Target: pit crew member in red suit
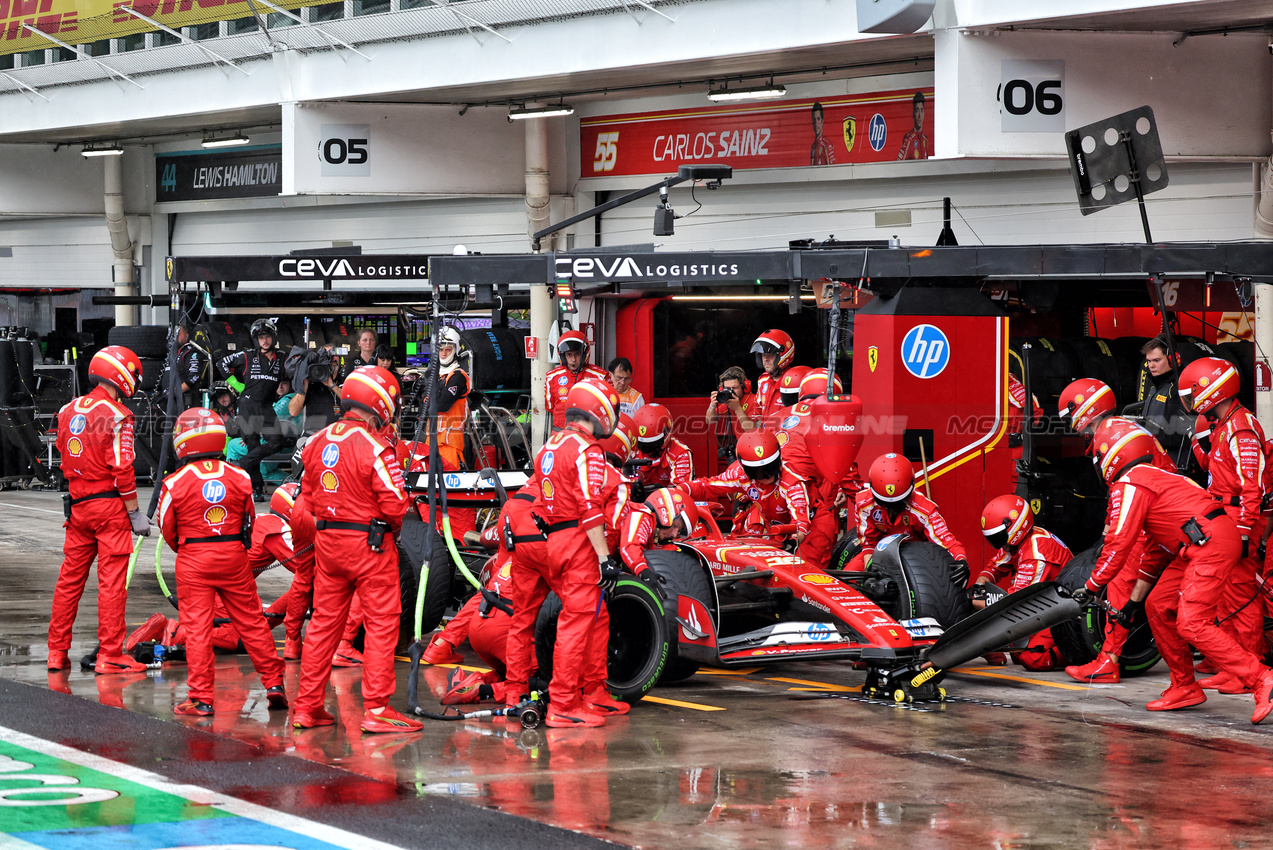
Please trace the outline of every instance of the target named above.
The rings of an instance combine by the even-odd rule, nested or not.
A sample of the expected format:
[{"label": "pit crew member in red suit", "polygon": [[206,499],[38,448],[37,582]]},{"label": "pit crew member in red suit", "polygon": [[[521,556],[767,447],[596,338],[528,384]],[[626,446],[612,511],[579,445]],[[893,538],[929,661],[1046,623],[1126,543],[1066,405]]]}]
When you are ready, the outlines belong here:
[{"label": "pit crew member in red suit", "polygon": [[[448,687],[441,701],[444,705],[469,704],[486,700],[505,701],[506,695],[505,675],[507,670],[506,654],[507,634],[513,618],[506,609],[512,606],[494,604],[481,592],[472,595],[439,635],[451,647],[457,646],[467,640],[474,651],[490,670],[465,674],[457,667],[448,678]],[[512,553],[502,548],[491,564],[489,579],[484,583],[484,590],[504,600],[511,599]]]},{"label": "pit crew member in red suit", "polygon": [[[1008,374],[1008,390],[1009,412],[1007,428],[1014,461],[1022,458],[1024,440],[1023,431],[1024,415],[1026,403],[1026,394],[1024,385],[1014,375]],[[1038,401],[1037,397],[1032,397],[1034,416],[1032,421],[1035,426],[1042,424],[1043,418],[1042,408]]]},{"label": "pit crew member in red suit", "polygon": [[288,591],[266,610],[266,616],[282,614],[285,636],[283,655],[284,660],[300,660],[304,617],[312,602],[314,567],[314,521],[300,497],[300,484],[289,482],[276,489],[271,499],[269,513],[258,517],[253,528],[252,547],[248,554],[250,567],[256,576],[276,561],[294,574]]},{"label": "pit crew member in red suit", "polygon": [[[840,531],[840,510],[863,486],[855,462],[842,481],[832,481],[825,478],[814,462],[806,438],[811,423],[812,408],[808,402],[826,393],[826,370],[809,370],[799,387],[801,401],[791,408],[789,414],[780,422],[776,437],[782,450],[784,466],[806,480],[810,501],[811,531],[798,552],[805,560],[825,568]],[[838,395],[844,391],[838,375],[833,383],[833,392]]]},{"label": "pit crew member in red suit", "polygon": [[609,383],[609,374],[599,367],[586,362],[589,348],[585,335],[576,329],[561,334],[558,340],[557,347],[562,363],[548,372],[545,381],[545,410],[551,416],[553,428],[563,428],[566,423],[566,400],[570,390],[583,378],[593,378]]},{"label": "pit crew member in red suit", "polygon": [[1132,613],[1143,601],[1157,645],[1170,669],[1171,683],[1160,698],[1146,704],[1150,711],[1172,710],[1201,704],[1207,697],[1196,681],[1190,643],[1221,669],[1253,691],[1256,705],[1251,722],[1260,724],[1273,708],[1273,671],[1216,623],[1227,584],[1235,571],[1249,567],[1249,559],[1241,559],[1241,535],[1236,524],[1206,491],[1189,479],[1152,466],[1152,439],[1144,430],[1130,428],[1102,434],[1096,448],[1099,470],[1110,487],[1104,548],[1085,586],[1073,595],[1082,605],[1112,577],[1136,548],[1142,531],[1153,545],[1145,547],[1140,564],[1140,576],[1123,613]]},{"label": "pit crew member in red suit", "polygon": [[909,460],[892,452],[876,458],[868,472],[869,487],[855,494],[853,515],[862,549],[851,561],[848,569],[862,571],[867,560],[883,537],[901,533],[913,540],[928,540],[946,549],[955,562],[951,577],[957,586],[963,588],[967,583],[970,573],[964,548],[949,530],[935,503],[914,489],[914,470]]},{"label": "pit crew member in red suit", "polygon": [[302,497],[314,515],[316,532],[314,607],[302,657],[300,688],[292,723],[299,728],[332,725],[335,719],[322,706],[332,667],[332,658],[345,626],[353,594],[361,599],[366,620],[362,690],[365,711],[360,726],[366,732],[418,731],[423,724],[405,716],[388,704],[395,688],[394,659],[401,609],[395,536],[400,530],[409,503],[395,449],[376,433],[394,418],[401,391],[393,375],[380,367],[361,367],[350,374],[342,385],[341,402],[344,417],[312,437],[303,450]]},{"label": "pit crew member in red suit", "polygon": [[769,526],[794,524],[797,529],[792,539],[799,548],[811,530],[806,484],[802,478],[784,466],[778,441],[772,432],[756,430],[745,433],[739,440],[737,447],[738,460],[717,476],[693,480],[688,487],[689,495],[697,501],[707,501],[726,496],[749,501],[743,513],[735,516],[734,530],[745,535],[767,534]]},{"label": "pit crew member in red suit", "polygon": [[777,406],[765,413],[766,420],[761,426],[767,430],[778,431],[782,427],[781,423],[786,420],[795,405],[799,402],[801,395],[801,384],[804,378],[813,371],[810,367],[798,365],[789,368],[783,372],[782,376],[778,381],[778,397]]},{"label": "pit crew member in red suit", "polygon": [[651,460],[651,464],[636,468],[636,485],[634,495],[640,502],[646,493],[658,488],[678,484],[688,484],[693,478],[693,457],[689,448],[672,434],[672,418],[667,408],[660,404],[650,403],[639,409],[633,417],[636,433],[636,458]]},{"label": "pit crew member in red suit", "polygon": [[[975,582],[980,585],[997,583],[1011,576],[1012,580],[1007,590],[1012,593],[1039,582],[1054,581],[1066,563],[1074,556],[1060,539],[1050,532],[1035,525],[1033,512],[1026,500],[1014,495],[1004,495],[991,500],[981,514],[982,532],[989,544],[995,548]],[[1027,650],[1013,653],[1014,661],[1033,671],[1050,671],[1065,667],[1064,658],[1056,647],[1048,628],[1030,637]],[[974,599],[972,604],[979,608],[985,605],[984,600]]]},{"label": "pit crew member in red suit", "polygon": [[601,603],[601,585],[612,586],[622,572],[617,560],[610,556],[605,540],[603,506],[598,503],[609,466],[596,439],[610,435],[617,422],[618,396],[607,383],[584,381],[574,385],[565,401],[566,428],[552,435],[535,458],[536,484],[534,501],[528,510],[509,511],[508,535],[514,543],[512,587],[513,620],[507,641],[508,683],[506,702],[512,706],[527,690],[527,681],[533,669],[533,628],[539,608],[550,589],[563,601],[554,653],[554,675],[550,685],[550,706],[546,721],[552,727],[593,727],[605,724],[605,717],[588,707],[595,695],[582,693],[588,643]]},{"label": "pit crew member in red suit", "polygon": [[122,653],[125,638],[126,576],[133,534],[150,536],[149,518],[139,509],[134,471],[134,415],[118,400],[132,396],[141,380],[142,366],[135,353],[121,346],[108,346],[95,353],[89,364],[89,380],[97,386],[58,411],[57,447],[69,489],[63,561],[54,592],[48,635],[48,670],[68,669],[72,628],[93,560],[98,560],[98,636],[100,643],[95,669],[98,674],[141,672],[146,668]]},{"label": "pit crew member in red suit", "polygon": [[[1208,492],[1217,499],[1237,526],[1242,539],[1242,565],[1230,575],[1220,620],[1239,643],[1261,658],[1266,650],[1263,629],[1264,606],[1262,600],[1250,601],[1261,594],[1255,578],[1262,570],[1262,561],[1255,552],[1264,535],[1265,518],[1260,513],[1269,473],[1269,447],[1259,421],[1236,398],[1240,385],[1240,378],[1234,366],[1222,358],[1204,357],[1189,364],[1180,373],[1178,393],[1185,408],[1200,415],[1204,436],[1193,441],[1194,455],[1209,477]],[[1203,687],[1234,688],[1233,678],[1218,674],[1201,683]],[[1201,442],[1209,443],[1209,450],[1204,450]]]},{"label": "pit crew member in red suit", "polygon": [[189,690],[187,700],[173,708],[178,715],[208,716],[214,712],[214,660],[212,639],[214,600],[220,598],[261,679],[271,710],[288,707],[282,684],[284,670],[262,612],[258,595],[248,563],[247,553],[254,513],[252,480],[246,472],[221,460],[228,436],[222,418],[207,408],[192,408],[179,415],[172,428],[173,445],[180,469],[164,478],[159,499],[158,523],[167,545],[176,553],[177,593],[185,635]]},{"label": "pit crew member in red suit", "polygon": [[[1132,420],[1112,415],[1117,405],[1112,388],[1097,379],[1085,378],[1074,381],[1065,388],[1059,398],[1059,417],[1088,440],[1089,455],[1093,451],[1094,435],[1103,429],[1138,427]],[[1078,681],[1109,684],[1121,682],[1119,657],[1130,633],[1126,626],[1110,617],[1106,619],[1105,634],[1101,650],[1089,664],[1066,667],[1065,673]],[[1139,573],[1140,553],[1134,553],[1126,560],[1124,569],[1106,585],[1106,599],[1113,606],[1120,609],[1125,606]],[[1156,439],[1153,443],[1153,465],[1167,471],[1176,472],[1176,467]],[[1147,544],[1142,538],[1142,548]]]},{"label": "pit crew member in red suit", "polygon": [[779,329],[770,329],[758,336],[750,350],[755,355],[757,365],[763,372],[757,383],[755,415],[751,418],[764,429],[767,415],[782,405],[779,396],[781,375],[793,364],[795,349],[794,342],[789,334]]}]

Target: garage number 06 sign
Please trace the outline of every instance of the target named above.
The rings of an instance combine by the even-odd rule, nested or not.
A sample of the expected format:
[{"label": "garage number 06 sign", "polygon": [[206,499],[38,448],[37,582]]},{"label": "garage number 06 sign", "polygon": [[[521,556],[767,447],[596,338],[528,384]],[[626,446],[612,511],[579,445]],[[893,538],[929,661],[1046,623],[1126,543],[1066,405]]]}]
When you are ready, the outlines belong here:
[{"label": "garage number 06 sign", "polygon": [[370,124],[321,124],[318,151],[321,166],[321,176],[371,176],[370,144]]},{"label": "garage number 06 sign", "polygon": [[1004,60],[1001,64],[1001,81],[999,89],[1002,132],[1063,132],[1065,128],[1064,61]]}]

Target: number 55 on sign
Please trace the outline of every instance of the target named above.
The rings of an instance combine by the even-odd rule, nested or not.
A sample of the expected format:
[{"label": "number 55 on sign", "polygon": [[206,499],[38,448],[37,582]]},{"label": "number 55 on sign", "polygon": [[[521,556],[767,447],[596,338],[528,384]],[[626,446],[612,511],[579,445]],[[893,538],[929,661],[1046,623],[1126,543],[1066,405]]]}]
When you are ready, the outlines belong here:
[{"label": "number 55 on sign", "polygon": [[619,131],[612,132],[598,133],[597,144],[593,166],[594,172],[612,172],[617,162]]}]

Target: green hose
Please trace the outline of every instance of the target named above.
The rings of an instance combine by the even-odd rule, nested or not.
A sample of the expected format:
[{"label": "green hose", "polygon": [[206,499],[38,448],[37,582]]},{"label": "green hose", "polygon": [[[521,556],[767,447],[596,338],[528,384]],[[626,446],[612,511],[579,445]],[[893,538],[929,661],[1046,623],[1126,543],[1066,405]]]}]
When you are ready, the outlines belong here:
[{"label": "green hose", "polygon": [[481,585],[477,578],[471,572],[468,567],[459,554],[452,535],[448,513],[443,513],[443,528],[446,538],[447,546],[460,572],[476,590],[481,590]]},{"label": "green hose", "polygon": [[171,594],[162,574],[161,562],[163,538],[161,537],[156,546],[154,561],[155,572],[160,589],[164,596],[172,603],[174,607],[178,607],[175,597]]},{"label": "green hose", "polygon": [[427,562],[422,565],[418,583],[414,623],[415,628],[414,632],[417,642],[423,638],[422,629],[423,607],[430,568]]},{"label": "green hose", "polygon": [[133,576],[143,543],[146,538],[139,536],[130,557],[126,576],[125,589],[129,588]]}]

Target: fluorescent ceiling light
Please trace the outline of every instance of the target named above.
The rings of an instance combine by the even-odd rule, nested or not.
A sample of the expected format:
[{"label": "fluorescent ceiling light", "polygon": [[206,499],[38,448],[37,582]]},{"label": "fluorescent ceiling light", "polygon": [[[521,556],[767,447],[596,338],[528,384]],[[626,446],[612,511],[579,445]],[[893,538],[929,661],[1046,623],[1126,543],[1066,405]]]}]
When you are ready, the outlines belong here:
[{"label": "fluorescent ceiling light", "polygon": [[532,118],[542,118],[566,116],[573,115],[575,111],[572,106],[560,104],[555,106],[541,107],[522,107],[510,108],[508,115],[508,121],[521,120]]},{"label": "fluorescent ceiling light", "polygon": [[769,84],[764,86],[732,89],[724,88],[711,90],[708,95],[709,99],[715,102],[775,98],[786,96],[786,86]]},{"label": "fluorescent ceiling light", "polygon": [[239,146],[248,144],[251,139],[239,133],[232,136],[219,138],[208,137],[202,140],[201,146],[206,149]]},{"label": "fluorescent ceiling light", "polygon": [[97,147],[89,145],[84,147],[81,152],[82,156],[89,157],[117,156],[122,155],[123,151],[118,145],[98,146]]}]

